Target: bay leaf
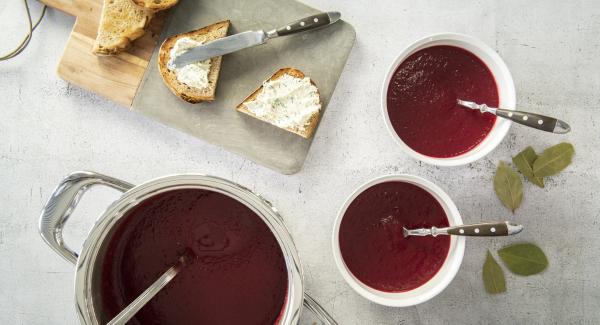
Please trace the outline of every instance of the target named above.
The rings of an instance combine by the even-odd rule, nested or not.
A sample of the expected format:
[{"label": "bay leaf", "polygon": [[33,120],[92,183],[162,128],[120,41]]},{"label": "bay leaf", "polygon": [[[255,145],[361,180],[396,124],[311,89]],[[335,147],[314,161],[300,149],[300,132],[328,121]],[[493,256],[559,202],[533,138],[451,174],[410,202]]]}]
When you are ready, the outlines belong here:
[{"label": "bay leaf", "polygon": [[538,156],[532,147],[529,146],[512,158],[513,163],[517,168],[529,181],[542,188],[544,188],[544,183],[542,177],[535,176],[533,172],[533,163],[537,160]]},{"label": "bay leaf", "polygon": [[520,206],[523,196],[523,186],[519,175],[509,166],[504,161],[500,161],[493,181],[494,189],[501,202],[513,212]]},{"label": "bay leaf", "polygon": [[510,271],[516,274],[526,276],[533,275],[541,272],[548,267],[548,261],[546,256],[542,250],[536,245],[529,243],[522,243],[509,246],[503,248],[498,251],[498,254]]},{"label": "bay leaf", "polygon": [[485,288],[488,293],[493,294],[501,293],[506,291],[505,277],[503,271],[499,265],[488,250],[486,260],[483,266],[482,276]]},{"label": "bay leaf", "polygon": [[536,159],[533,165],[533,172],[535,176],[542,177],[551,176],[557,174],[563,170],[572,162],[572,158],[574,154],[574,148],[572,144],[564,142],[548,148]]}]

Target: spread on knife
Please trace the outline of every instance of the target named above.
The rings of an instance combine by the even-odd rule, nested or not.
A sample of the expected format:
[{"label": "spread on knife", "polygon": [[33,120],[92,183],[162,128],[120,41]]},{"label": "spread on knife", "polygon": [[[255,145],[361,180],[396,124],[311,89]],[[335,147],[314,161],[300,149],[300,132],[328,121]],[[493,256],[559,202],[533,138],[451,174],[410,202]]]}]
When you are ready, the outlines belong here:
[{"label": "spread on knife", "polygon": [[174,35],[167,38],[160,47],[158,55],[158,66],[160,74],[165,84],[176,96],[189,103],[197,103],[211,101],[215,100],[217,84],[219,77],[221,67],[222,57],[218,56],[213,58],[181,66],[174,64],[175,58],[181,55],[191,48],[225,37],[230,25],[230,21],[225,20],[199,29],[184,33]]},{"label": "spread on knife", "polygon": [[194,88],[202,89],[209,86],[208,76],[210,69],[211,63],[210,59],[185,65],[181,67],[177,67],[173,64],[173,60],[180,55],[184,53],[189,49],[201,45],[205,42],[203,39],[195,40],[189,37],[182,37],[177,40],[170,51],[170,58],[168,64],[169,69],[175,72],[178,81]]}]

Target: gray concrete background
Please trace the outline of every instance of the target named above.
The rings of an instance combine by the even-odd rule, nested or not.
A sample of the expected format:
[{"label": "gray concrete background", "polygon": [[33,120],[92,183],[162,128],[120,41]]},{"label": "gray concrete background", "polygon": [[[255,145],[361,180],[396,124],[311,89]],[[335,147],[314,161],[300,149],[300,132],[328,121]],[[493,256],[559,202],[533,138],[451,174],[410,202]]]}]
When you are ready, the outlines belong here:
[{"label": "gray concrete background", "polygon": [[[77,324],[73,303],[73,267],[51,252],[37,235],[37,220],[41,207],[62,176],[76,170],[90,169],[137,183],[167,174],[197,172],[222,176],[245,185],[269,198],[280,209],[295,240],[305,267],[307,289],[343,324],[469,324],[492,323],[534,324],[593,324],[600,318],[600,208],[597,193],[600,174],[597,168],[600,135],[596,125],[600,111],[600,1],[471,1],[376,1],[306,0],[310,5],[327,10],[338,9],[357,30],[357,42],[315,139],[303,170],[294,176],[284,176],[147,119],[58,79],[54,71],[74,19],[51,10],[22,57],[0,65],[0,316],[0,324]],[[402,154],[384,127],[380,111],[380,85],[388,66],[396,54],[411,41],[430,33],[446,31],[463,32],[480,38],[496,49],[508,64],[516,83],[519,107],[562,117],[573,125],[574,131],[566,136],[554,136],[515,125],[500,146],[487,157],[475,163],[458,168],[438,168],[424,165]],[[513,219],[526,225],[526,231],[516,239],[468,239],[463,265],[452,284],[433,300],[413,308],[387,308],[370,303],[352,291],[339,274],[333,262],[330,248],[331,228],[339,206],[357,185],[374,177],[391,173],[408,173],[422,176],[440,185],[455,201],[466,223],[492,219]],[[530,144],[538,150],[564,140],[574,142],[577,154],[573,165],[560,175],[549,179],[544,190],[525,182],[525,200],[513,217],[496,199],[491,185],[495,165]],[[551,265],[544,274],[523,278],[507,273],[508,293],[495,296],[485,294],[480,276],[486,251],[515,241],[533,241],[547,252]],[[68,226],[66,240],[77,248],[97,215],[117,194],[100,188],[87,194]],[[0,1],[1,53],[16,44],[25,28],[22,1]],[[33,2],[35,14],[40,6]]]}]

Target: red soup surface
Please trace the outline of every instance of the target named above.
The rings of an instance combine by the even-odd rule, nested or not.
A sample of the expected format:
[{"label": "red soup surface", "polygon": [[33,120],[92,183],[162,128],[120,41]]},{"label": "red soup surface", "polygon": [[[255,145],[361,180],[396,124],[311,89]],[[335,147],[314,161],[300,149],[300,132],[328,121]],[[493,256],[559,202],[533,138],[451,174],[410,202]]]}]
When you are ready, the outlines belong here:
[{"label": "red soup surface", "polygon": [[457,99],[472,101],[494,107],[499,106],[498,92],[494,77],[485,64],[473,54],[461,48],[450,46],[433,46],[416,52],[404,60],[394,73],[390,81],[387,94],[387,106],[389,118],[396,133],[410,148],[424,155],[439,158],[446,158],[458,156],[471,150],[484,140],[494,125],[496,118],[493,114],[486,114],[458,106]]},{"label": "red soup surface", "polygon": [[385,292],[401,292],[417,288],[432,278],[442,266],[447,256],[450,245],[449,236],[429,237],[403,237],[403,226],[408,228],[439,227],[449,226],[448,220],[442,207],[436,199],[425,190],[415,185],[403,182],[385,182],[370,187],[357,196],[347,209],[341,222],[339,233],[340,250],[345,264],[354,276],[369,287]]},{"label": "red soup surface", "polygon": [[277,322],[285,301],[287,289],[287,274],[285,261],[280,247],[276,239],[262,219],[245,205],[230,197],[213,191],[194,189],[185,189],[166,192],[145,200],[126,215],[109,244],[102,271],[101,293],[104,307],[108,320],[117,314],[170,267],[177,263],[179,256],[190,249],[197,255],[183,267],[176,277],[135,316],[129,324],[273,324]]}]

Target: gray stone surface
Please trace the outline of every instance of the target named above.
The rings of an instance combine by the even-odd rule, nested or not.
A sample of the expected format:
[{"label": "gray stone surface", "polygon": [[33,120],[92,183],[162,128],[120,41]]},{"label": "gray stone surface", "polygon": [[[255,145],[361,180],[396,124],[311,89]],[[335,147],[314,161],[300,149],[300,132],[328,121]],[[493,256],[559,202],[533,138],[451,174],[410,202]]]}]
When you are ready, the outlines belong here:
[{"label": "gray stone surface", "polygon": [[[594,324],[600,317],[600,223],[598,152],[600,136],[597,125],[600,113],[600,3],[596,1],[476,1],[467,6],[465,1],[369,1],[311,0],[306,2],[318,8],[340,10],[357,31],[357,42],[328,108],[302,171],[287,177],[145,118],[58,79],[54,71],[74,19],[52,10],[22,57],[0,65],[0,208],[0,324],[77,324],[73,303],[73,267],[51,252],[37,235],[37,220],[40,209],[61,177],[74,170],[91,169],[137,183],[169,173],[199,172],[225,177],[263,194],[280,209],[300,251],[306,273],[307,289],[343,324],[501,324]],[[514,125],[501,145],[486,158],[464,167],[440,168],[423,165],[401,153],[384,127],[380,109],[381,80],[394,56],[413,40],[431,32],[452,31],[475,35],[495,48],[505,60],[515,78],[519,107],[562,117],[573,125],[573,132],[561,138]],[[390,173],[409,173],[425,177],[443,187],[455,201],[466,222],[494,219],[514,219],[526,225],[525,233],[513,239],[468,239],[463,266],[450,286],[433,300],[415,307],[399,309],[376,306],[357,295],[344,282],[333,263],[330,245],[332,224],[340,205],[356,186],[373,177]],[[525,200],[513,217],[497,200],[490,185],[495,165],[531,143],[537,150],[564,140],[573,142],[578,152],[573,165],[560,175],[549,179],[544,190],[525,182]],[[545,249],[551,264],[545,274],[522,278],[507,273],[508,294],[487,296],[481,282],[481,269],[487,248],[493,250],[516,241],[533,241]],[[67,227],[67,241],[77,247],[95,218],[117,193],[102,189],[89,192]],[[2,27],[1,52],[11,48],[25,28],[21,1],[0,1],[0,20]],[[40,7],[33,3],[35,14]]]},{"label": "gray stone surface", "polygon": [[[292,174],[301,170],[313,139],[306,139],[236,111],[235,107],[258,88],[263,80],[269,79],[275,71],[287,67],[294,67],[301,70],[318,85],[324,113],[345,65],[355,39],[355,31],[347,22],[340,22],[317,31],[273,39],[266,44],[227,55],[223,59],[215,101],[208,103],[190,104],[179,99],[165,86],[156,64],[159,48],[157,47],[132,106],[132,110],[247,158],[285,174]],[[237,0],[204,1],[184,1],[174,9],[163,38],[227,19],[231,20],[230,34],[246,31],[274,28],[314,14],[319,11],[294,0],[241,1]],[[286,7],[286,11],[277,15],[279,6]]]}]

